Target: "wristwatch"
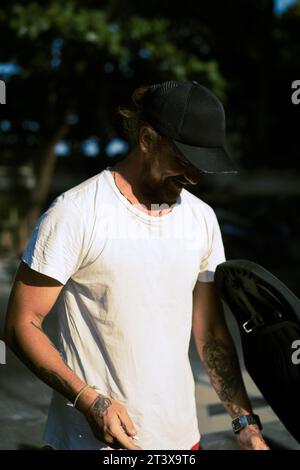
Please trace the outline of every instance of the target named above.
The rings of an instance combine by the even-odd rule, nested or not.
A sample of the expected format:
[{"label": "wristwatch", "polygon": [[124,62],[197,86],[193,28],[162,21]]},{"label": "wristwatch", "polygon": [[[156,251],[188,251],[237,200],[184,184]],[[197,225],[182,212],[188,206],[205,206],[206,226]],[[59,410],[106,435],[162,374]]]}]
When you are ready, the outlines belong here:
[{"label": "wristwatch", "polygon": [[237,433],[242,429],[251,424],[259,425],[258,426],[261,431],[262,427],[260,419],[258,415],[254,414],[249,414],[247,415],[241,415],[235,418],[232,422],[232,426],[234,433]]}]

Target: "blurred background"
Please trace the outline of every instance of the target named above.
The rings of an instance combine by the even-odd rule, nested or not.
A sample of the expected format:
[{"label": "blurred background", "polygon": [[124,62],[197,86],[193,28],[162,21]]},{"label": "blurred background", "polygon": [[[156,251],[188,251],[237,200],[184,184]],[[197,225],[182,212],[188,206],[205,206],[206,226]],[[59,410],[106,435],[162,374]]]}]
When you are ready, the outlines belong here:
[{"label": "blurred background", "polygon": [[[3,0],[0,7],[0,78],[6,85],[6,103],[0,106],[0,330],[3,325],[6,304],[14,272],[36,220],[56,196],[123,158],[129,149],[117,112],[118,106],[129,105],[132,91],[138,86],[171,79],[196,80],[214,91],[223,102],[227,117],[228,146],[239,169],[239,175],[206,176],[192,191],[215,209],[221,226],[227,257],[250,259],[269,269],[299,295],[300,246],[298,239],[300,230],[299,137],[300,103],[292,102],[293,82],[300,79],[300,2],[296,0],[204,0],[167,1],[115,0],[106,1],[88,0],[81,2],[74,0],[23,1]],[[40,443],[36,424],[43,425],[49,397],[49,389],[40,383],[7,351],[6,365],[0,365],[0,417],[2,433],[2,448],[19,448],[31,429],[31,445]],[[201,368],[191,348],[191,355],[196,381],[200,384]],[[204,424],[210,432],[225,429],[228,423],[211,427],[212,418]],[[277,419],[262,401],[270,422]],[[22,378],[23,390],[14,386],[16,378]],[[200,415],[207,405],[199,397]],[[262,399],[254,388],[257,400]],[[213,404],[216,398],[207,398]]]}]

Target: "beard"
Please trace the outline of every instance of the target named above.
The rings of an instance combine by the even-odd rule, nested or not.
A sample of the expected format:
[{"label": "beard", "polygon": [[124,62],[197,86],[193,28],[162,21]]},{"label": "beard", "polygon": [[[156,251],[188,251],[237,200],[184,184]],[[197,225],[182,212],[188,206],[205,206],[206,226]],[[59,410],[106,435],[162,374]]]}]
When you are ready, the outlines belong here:
[{"label": "beard", "polygon": [[179,196],[186,182],[180,181],[181,176],[178,175],[162,177],[161,172],[160,163],[163,158],[162,152],[159,149],[148,158],[144,160],[143,165],[142,177],[141,184],[142,182],[143,193],[147,198],[151,204],[162,205],[162,204],[172,206],[176,203]]},{"label": "beard", "polygon": [[147,173],[143,173],[144,175],[143,182],[142,180],[144,193],[152,204],[166,204],[170,206],[175,205],[184,185],[179,182],[175,177],[167,177],[163,179],[157,177],[151,172]]}]

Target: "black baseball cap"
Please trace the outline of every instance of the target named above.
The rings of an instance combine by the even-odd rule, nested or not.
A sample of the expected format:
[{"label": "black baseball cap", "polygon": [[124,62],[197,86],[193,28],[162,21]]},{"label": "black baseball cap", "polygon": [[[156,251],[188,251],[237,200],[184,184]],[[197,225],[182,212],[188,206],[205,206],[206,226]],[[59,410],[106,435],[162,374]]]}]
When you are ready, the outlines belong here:
[{"label": "black baseball cap", "polygon": [[219,99],[209,90],[195,81],[191,82],[185,81],[168,81],[150,86],[142,101],[144,118],[158,133],[171,139],[183,155],[195,166],[205,173],[233,173],[237,172],[225,148],[225,114],[223,106]]}]

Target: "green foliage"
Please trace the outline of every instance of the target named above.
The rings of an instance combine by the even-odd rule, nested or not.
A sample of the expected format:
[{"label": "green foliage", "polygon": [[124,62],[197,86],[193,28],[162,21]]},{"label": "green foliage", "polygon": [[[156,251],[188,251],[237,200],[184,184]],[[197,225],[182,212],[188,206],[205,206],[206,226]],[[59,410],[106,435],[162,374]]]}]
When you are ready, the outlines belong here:
[{"label": "green foliage", "polygon": [[[59,128],[63,117],[70,112],[78,116],[80,124],[73,127],[67,137],[77,142],[90,135],[96,135],[100,138],[102,153],[108,139],[117,133],[112,124],[117,105],[128,105],[130,92],[138,85],[172,79],[196,80],[210,88],[226,103],[227,127],[246,162],[259,162],[268,155],[272,166],[277,152],[279,161],[282,153],[286,151],[285,143],[296,149],[295,137],[297,132],[294,116],[296,109],[290,107],[290,81],[299,78],[295,70],[300,51],[300,0],[280,17],[273,15],[273,0],[257,2],[252,0],[223,2],[216,0],[197,2],[190,0],[173,3],[171,9],[169,0],[155,0],[146,3],[139,0],[65,0],[28,1],[2,0],[0,10],[0,43],[3,47],[1,62],[14,62],[22,66],[22,74],[10,78],[8,93],[15,98],[5,110],[8,119],[13,123],[11,133],[18,134],[18,144],[14,147],[18,153],[33,155],[26,133],[20,130],[24,119],[31,118],[39,122],[41,128],[35,135],[37,141],[47,143]],[[53,66],[53,44],[57,39],[61,42],[58,64]]]},{"label": "green foliage", "polygon": [[[107,19],[106,11],[96,8],[89,8],[78,6],[77,2],[71,0],[64,2],[53,0],[44,3],[32,2],[25,4],[12,2],[11,6],[7,11],[5,21],[18,38],[33,41],[50,42],[54,37],[58,37],[64,40],[64,48],[79,46],[90,45],[94,47],[94,54],[100,54],[110,60],[114,60],[119,64],[121,72],[124,64],[139,59],[138,55],[139,49],[146,49],[149,53],[149,60],[156,71],[155,75],[159,75],[159,71],[178,79],[186,79],[194,75],[198,78],[203,77],[204,81],[215,89],[221,95],[225,87],[216,62],[202,58],[189,52],[189,44],[184,44],[179,48],[171,31],[170,21],[164,17],[146,18],[138,16],[129,16],[113,22]],[[45,60],[47,64],[39,62],[41,67],[49,66],[49,58],[45,53]],[[51,44],[49,43],[45,50],[50,49]],[[33,56],[32,61],[37,62]]]}]

